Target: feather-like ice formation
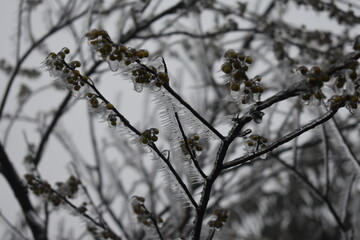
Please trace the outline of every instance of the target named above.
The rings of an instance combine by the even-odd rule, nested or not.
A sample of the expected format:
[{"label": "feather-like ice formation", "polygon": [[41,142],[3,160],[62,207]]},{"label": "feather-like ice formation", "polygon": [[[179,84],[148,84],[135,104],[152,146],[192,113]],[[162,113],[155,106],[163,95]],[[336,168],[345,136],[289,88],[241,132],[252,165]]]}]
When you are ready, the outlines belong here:
[{"label": "feather-like ice formation", "polygon": [[185,191],[182,187],[179,182],[171,171],[169,167],[165,162],[164,160],[159,157],[157,153],[152,150],[151,151],[153,155],[153,160],[156,165],[157,163],[158,169],[159,171],[163,172],[163,177],[165,178],[165,182],[167,182],[169,186],[174,192],[176,194],[177,198],[181,204],[185,207],[187,207],[192,206],[191,202]]},{"label": "feather-like ice formation", "polygon": [[[158,108],[159,115],[161,123],[163,126],[164,132],[168,134],[170,138],[171,144],[171,156],[173,161],[179,165],[181,164],[190,180],[194,183],[199,183],[202,179],[191,158],[191,155],[188,151],[186,147],[183,135],[181,131],[180,126],[183,130],[185,135],[190,133],[192,129],[188,127],[188,124],[182,113],[184,112],[184,107],[178,103],[176,99],[165,91],[158,91],[154,93],[155,101]],[[178,117],[177,119],[176,114]]]}]

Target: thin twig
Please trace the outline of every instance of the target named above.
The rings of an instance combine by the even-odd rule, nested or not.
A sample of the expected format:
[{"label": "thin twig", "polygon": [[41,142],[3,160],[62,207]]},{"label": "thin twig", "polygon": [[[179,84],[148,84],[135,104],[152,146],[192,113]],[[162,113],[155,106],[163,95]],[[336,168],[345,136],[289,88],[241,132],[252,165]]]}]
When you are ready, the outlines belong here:
[{"label": "thin twig", "polygon": [[24,236],[20,230],[21,229],[19,229],[15,226],[3,215],[1,211],[0,212],[0,217],[11,230],[18,235],[21,239],[26,240],[30,240],[30,239]]},{"label": "thin twig", "polygon": [[211,231],[207,239],[208,240],[212,240],[215,234],[215,229],[211,229],[210,231]]},{"label": "thin twig", "polygon": [[325,181],[325,186],[324,195],[327,196],[328,196],[329,191],[330,187],[330,183],[329,168],[329,150],[328,137],[326,132],[326,128],[324,124],[323,123],[322,127],[323,153],[324,159],[324,163]]},{"label": "thin twig", "polygon": [[193,38],[197,38],[201,39],[208,38],[213,38],[227,33],[240,32],[256,32],[256,29],[254,28],[244,28],[240,29],[227,29],[216,32],[209,32],[202,34],[191,33],[186,31],[174,31],[166,33],[151,34],[142,36],[137,36],[133,38],[141,39],[160,38],[172,36],[177,35],[184,35]]},{"label": "thin twig", "polygon": [[44,206],[44,213],[45,217],[44,222],[45,230],[45,234],[48,235],[48,231],[50,219],[49,204],[49,202],[47,201],[45,201]]},{"label": "thin twig", "polygon": [[347,189],[346,188],[346,193],[344,195],[344,205],[342,211],[341,218],[343,222],[346,222],[347,213],[347,209],[351,198],[351,192],[352,188],[357,176],[355,175],[357,174],[353,174],[350,178]]},{"label": "thin twig", "polygon": [[[295,168],[297,167],[298,159],[298,138],[295,138],[293,144],[293,164]],[[300,127],[300,110],[298,109],[296,109],[296,113],[295,120],[297,129],[298,128]]]},{"label": "thin twig", "polygon": [[210,130],[216,135],[217,135],[220,140],[223,140],[225,137],[213,127],[214,126],[207,121],[195,110],[184,100],[167,84],[164,84],[163,87],[175,98],[185,107]]},{"label": "thin twig", "polygon": [[343,154],[347,156],[350,161],[354,164],[354,166],[358,173],[360,173],[360,162],[348,144],[345,138],[339,128],[337,123],[335,119],[333,119],[331,120],[329,125],[334,131],[338,139],[337,144],[339,144],[343,150]]},{"label": "thin twig", "polygon": [[164,239],[161,232],[156,220],[151,214],[150,217],[150,218],[152,222],[155,227],[157,233],[160,239],[160,240],[164,240]]},{"label": "thin twig", "polygon": [[67,107],[72,95],[71,96],[71,92],[69,92],[65,97],[62,102],[55,114],[50,124],[47,128],[46,131],[42,137],[35,156],[33,162],[35,166],[36,168],[40,162],[42,155],[51,133],[52,133],[57,123],[63,114],[65,110],[66,106]]},{"label": "thin twig", "polygon": [[60,25],[55,26],[52,28],[45,34],[34,43],[28,49],[22,56],[17,63],[8,82],[4,95],[1,102],[0,109],[0,121],[1,121],[4,109],[5,106],[12,86],[17,75],[23,63],[34,49],[36,48],[42,43],[49,37],[54,34],[61,29],[69,24],[83,16],[87,11],[87,9],[76,16],[72,18]]},{"label": "thin twig", "polygon": [[226,169],[241,165],[258,157],[271,151],[279,146],[284,144],[284,143],[288,142],[304,133],[313,128],[327,121],[333,117],[337,111],[338,110],[333,110],[335,111],[330,111],[328,112],[324,115],[299,128],[288,134],[278,139],[264,148],[252,154],[247,155],[227,162],[223,165],[223,169]]},{"label": "thin twig", "polygon": [[190,154],[190,158],[192,161],[194,165],[203,178],[206,179],[207,177],[205,173],[202,170],[196,158],[190,148],[189,144],[188,144],[186,135],[183,129],[177,113],[175,111],[175,117],[177,121],[178,125],[182,135],[187,152]]},{"label": "thin twig", "polygon": [[[109,227],[104,221],[97,221],[85,212],[80,212],[78,207],[76,206],[69,200],[67,198],[51,187],[48,188],[48,189],[51,193],[56,195],[57,196],[62,200],[64,204],[68,205],[71,209],[91,222],[98,227],[104,230],[111,232],[115,238],[115,239],[120,240],[122,239],[116,235]],[[33,181],[35,181],[40,184],[42,184],[42,181],[38,179],[35,178]]]},{"label": "thin twig", "polygon": [[[220,140],[223,140],[225,137],[219,132],[217,130],[214,126],[204,119],[197,111],[192,108],[190,104],[189,104],[179,95],[171,88],[169,84],[165,83],[161,86],[163,87],[176,99],[185,107],[199,120],[210,130],[216,135],[217,135]],[[138,61],[137,64],[138,64],[145,69],[150,73],[156,76],[158,74],[157,73],[147,66],[143,64]],[[164,64],[164,67],[166,67],[166,64]],[[162,62],[165,63],[165,61]]]},{"label": "thin twig", "polygon": [[123,35],[126,37],[121,38],[119,42],[121,43],[129,41],[129,40],[134,38],[140,32],[145,29],[146,29],[152,24],[163,17],[169,14],[175,13],[180,9],[182,9],[188,7],[192,7],[199,0],[193,0],[189,3],[185,5],[184,1],[180,1],[176,4],[163,11],[150,19],[144,21],[140,23],[139,23],[138,27],[134,29],[130,29],[126,34]]},{"label": "thin twig", "polygon": [[44,226],[40,223],[39,218],[29,198],[27,190],[19,176],[16,170],[8,157],[1,143],[0,144],[0,160],[1,172],[7,181],[11,188],[15,196],[21,207],[23,213],[24,213],[26,221],[33,235],[34,239],[41,240],[47,240],[47,235],[46,237]]},{"label": "thin twig", "polygon": [[89,111],[88,113],[89,127],[91,142],[94,156],[96,164],[96,170],[98,178],[98,183],[96,187],[97,191],[100,193],[98,194],[102,194],[103,180],[101,163],[99,151],[95,133],[95,129],[94,125],[93,116]]},{"label": "thin twig", "polygon": [[329,199],[325,196],[303,175],[296,169],[292,166],[288,164],[278,156],[274,155],[271,156],[273,156],[283,165],[287,168],[301,180],[318,198],[322,200],[329,209],[331,213],[339,227],[341,231],[345,233],[347,230],[344,224],[341,220],[339,215],[336,212]]},{"label": "thin twig", "polygon": [[24,3],[24,0],[21,0],[19,4],[18,11],[18,17],[17,28],[16,45],[16,62],[19,62],[20,56],[21,46],[22,28],[22,17],[24,9],[23,7]]}]

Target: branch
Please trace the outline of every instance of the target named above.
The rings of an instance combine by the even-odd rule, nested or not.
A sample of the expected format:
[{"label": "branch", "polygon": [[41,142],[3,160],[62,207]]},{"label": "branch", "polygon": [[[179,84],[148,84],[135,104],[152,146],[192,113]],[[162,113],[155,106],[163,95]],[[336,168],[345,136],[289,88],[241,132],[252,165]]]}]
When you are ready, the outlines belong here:
[{"label": "branch", "polygon": [[33,50],[49,37],[64,27],[70,24],[74,21],[86,14],[88,10],[86,8],[86,10],[82,12],[76,16],[72,18],[60,25],[55,26],[49,30],[46,34],[33,44],[32,44],[20,59],[17,63],[10,78],[6,88],[5,93],[2,99],[0,107],[0,122],[1,120],[5,105],[13,83],[14,83],[15,78],[21,67],[21,66]]},{"label": "branch", "polygon": [[95,170],[97,174],[98,180],[98,182],[95,187],[96,187],[97,191],[100,195],[102,195],[103,181],[102,171],[100,155],[98,147],[98,142],[97,144],[95,129],[94,125],[93,114],[89,112],[88,113],[89,126],[90,138],[91,142],[93,151],[94,157],[96,164]]},{"label": "branch", "polygon": [[[95,220],[95,219],[85,212],[79,211],[79,208],[76,206],[69,200],[67,198],[51,187],[48,187],[47,190],[51,191],[49,192],[56,195],[57,196],[67,205],[73,210],[98,227],[104,230],[104,231],[108,231],[113,235],[113,239],[117,240],[121,240],[121,238],[116,235],[107,224],[106,222],[102,221],[101,222],[102,218],[100,218],[100,221]],[[43,183],[42,180],[36,179],[36,178],[32,181],[36,181],[36,182],[41,184]]]},{"label": "branch", "polygon": [[347,143],[345,138],[341,132],[334,118],[333,120],[329,122],[330,127],[332,128],[335,133],[335,137],[338,139],[337,144],[339,144],[340,145],[344,155],[345,156],[354,164],[354,166],[358,173],[360,173],[360,162],[350,147]]},{"label": "branch", "polygon": [[[185,192],[187,196],[190,200],[195,208],[197,208],[197,204],[195,200],[193,198],[190,192],[185,184],[177,173],[173,166],[171,164],[169,160],[161,153],[157,147],[153,142],[149,142],[147,145],[157,153],[160,158],[164,161],[181,186],[181,187]],[[141,132],[134,127],[115,107],[112,107],[112,108],[108,110],[113,112],[121,121],[124,125],[124,126],[128,128],[134,133],[138,136],[141,136]],[[96,93],[97,98],[102,99],[103,103],[107,104],[110,103],[100,92],[96,87],[94,83],[90,78],[86,77],[86,78],[82,75],[80,73],[78,74],[81,79],[87,79],[82,81],[86,84]],[[69,66],[65,60],[62,60],[62,62],[70,71],[75,70]]]},{"label": "branch", "polygon": [[119,41],[121,43],[129,41],[129,40],[134,38],[138,32],[140,32],[148,27],[153,23],[165,16],[169,14],[175,13],[178,10],[183,8],[190,7],[195,4],[198,0],[192,0],[191,2],[187,4],[183,1],[179,1],[178,3],[171,7],[167,9],[150,19],[139,24],[136,29],[131,29],[126,33],[124,38]]},{"label": "branch", "polygon": [[183,181],[174,168],[171,164],[169,160],[170,159],[165,158],[165,157],[159,150],[154,143],[151,143],[147,145],[154,150],[158,155],[165,163],[168,167],[171,172],[175,177],[178,182],[191,202],[194,208],[197,209],[198,209],[198,205],[192,196],[192,195]]},{"label": "branch", "polygon": [[174,97],[184,106],[197,118],[208,128],[215,134],[219,137],[220,140],[223,140],[225,137],[219,132],[207,121],[196,111],[184,100],[167,84],[163,84],[162,86]]},{"label": "branch", "polygon": [[23,235],[20,229],[19,229],[15,226],[3,215],[1,211],[0,212],[0,219],[2,219],[7,226],[15,233],[23,240],[29,240],[28,238]]},{"label": "branch", "polygon": [[324,163],[325,181],[325,188],[324,195],[327,197],[330,189],[330,183],[329,164],[329,148],[328,137],[326,131],[325,125],[322,125],[322,135],[323,147]]},{"label": "branch", "polygon": [[[251,34],[251,35],[247,37],[242,45],[242,49],[250,49],[250,46],[253,41],[255,38],[255,32]],[[276,4],[276,2],[277,1],[273,0],[269,5],[265,11],[262,15],[261,17],[264,18],[266,18],[271,12],[274,8]]]},{"label": "branch", "polygon": [[150,214],[150,218],[152,222],[155,227],[155,228],[160,240],[164,240],[163,236],[162,235],[159,227],[155,218],[151,215]]},{"label": "branch", "polygon": [[[195,221],[195,228],[194,239],[198,239],[200,238],[203,219],[205,214],[210,197],[212,186],[216,179],[218,177],[222,170],[227,168],[222,164],[225,158],[229,147],[232,142],[237,138],[239,133],[243,128],[246,124],[252,121],[254,113],[258,112],[276,103],[291,97],[297,96],[303,91],[306,86],[306,81],[304,80],[293,85],[287,89],[278,93],[264,101],[256,103],[248,112],[240,118],[231,130],[229,134],[226,138],[222,137],[222,141],[216,157],[213,170],[206,180],[203,192],[202,198],[201,198]],[[167,90],[168,85],[164,85]],[[236,158],[234,161],[236,162]]]},{"label": "branch", "polygon": [[41,140],[37,151],[33,161],[36,169],[37,167],[40,162],[43,152],[48,141],[50,135],[54,129],[57,123],[64,112],[71,98],[71,92],[69,92],[65,97],[63,100],[63,101],[59,107],[52,120],[52,121],[46,130],[46,131]]},{"label": "branch", "polygon": [[193,150],[192,152],[187,141],[187,139],[186,134],[185,134],[180,121],[177,113],[175,111],[175,117],[177,121],[178,125],[182,135],[186,149],[190,155],[190,157],[194,165],[203,178],[206,179],[207,177],[206,175],[202,170],[197,160],[194,155]]},{"label": "branch", "polygon": [[274,155],[274,156],[277,160],[278,161],[287,168],[301,180],[306,186],[310,188],[313,193],[322,200],[329,209],[335,220],[341,230],[344,234],[347,230],[345,226],[336,212],[329,199],[320,192],[310,181],[306,179],[304,175],[303,175],[296,169],[292,166],[288,164],[279,157]]},{"label": "branch", "polygon": [[[172,166],[170,162],[159,150],[155,144],[151,142],[147,145],[151,148],[156,152],[161,159],[165,162],[169,169],[175,177],[178,182],[184,191],[194,207],[197,208],[198,206],[187,187],[180,177],[177,173],[173,166]],[[124,124],[127,127],[137,135],[140,136],[141,134],[135,127],[131,125],[129,121],[114,107],[112,110],[120,119]],[[109,102],[98,90],[93,84],[89,84],[89,82],[87,82],[90,87],[96,92],[101,100],[105,103],[109,103]]]},{"label": "branch", "polygon": [[[231,130],[229,134],[226,138],[221,138],[222,142],[215,160],[215,166],[212,172],[207,179],[199,205],[199,207],[195,221],[195,228],[194,239],[199,239],[201,234],[202,223],[209,199],[210,199],[211,189],[214,182],[221,172],[222,170],[241,165],[260,156],[293,139],[305,132],[327,121],[333,117],[337,111],[337,109],[329,112],[322,117],[314,120],[306,125],[283,137],[274,142],[267,147],[250,155],[247,155],[233,160],[223,164],[228,148],[235,138],[237,138],[245,125],[253,120],[255,114],[273,105],[274,104],[289,98],[297,96],[309,89],[307,79],[303,79],[289,87],[288,89],[281,91],[265,100],[255,103],[253,107],[245,114],[241,118],[237,119],[236,123]],[[355,53],[348,57],[339,65],[332,67],[327,70],[328,75],[332,75],[339,71],[343,70],[347,66],[353,63],[353,61],[360,57],[360,53]],[[164,85],[167,90],[168,85]]]},{"label": "branch", "polygon": [[198,38],[202,39],[207,38],[214,38],[214,37],[228,33],[235,32],[254,32],[258,31],[254,28],[243,28],[241,29],[229,29],[221,30],[217,32],[209,32],[202,34],[198,34],[185,31],[174,31],[166,33],[161,33],[149,35],[141,36],[135,36],[134,39],[141,39],[160,38],[167,37],[175,35],[184,35],[193,38]]},{"label": "branch", "polygon": [[331,111],[327,112],[324,116],[318,118],[290,133],[282,137],[270,144],[266,147],[252,154],[241,157],[230,161],[223,164],[223,169],[226,169],[234,167],[239,166],[258,157],[271,151],[281,145],[288,142],[304,133],[313,128],[329,120],[334,116],[337,111],[338,110],[333,110],[335,111]]},{"label": "branch", "polygon": [[349,182],[346,189],[346,193],[344,195],[344,204],[342,209],[341,218],[344,223],[346,221],[348,216],[347,217],[347,212],[351,197],[351,192],[352,188],[357,176],[355,175],[357,174],[353,174],[350,178]]},{"label": "branch", "polygon": [[0,144],[0,168],[1,172],[4,176],[11,188],[25,216],[26,221],[33,235],[34,239],[39,240],[47,240],[46,231],[43,226],[39,220],[39,218],[36,213],[28,196],[27,190],[22,181],[19,177],[15,169],[9,159],[1,143]]},{"label": "branch", "polygon": [[[65,26],[71,24],[75,20],[79,18],[87,12],[87,10],[72,18],[60,25],[53,28],[46,34],[31,46],[28,50],[23,56],[20,60],[15,69],[10,79],[8,84],[7,89],[3,98],[0,109],[0,120],[1,120],[3,109],[5,105],[7,99],[7,95],[9,94],[11,86],[14,81],[16,75],[19,70],[22,63],[34,49],[44,41],[48,37],[55,33],[59,30]],[[69,93],[64,99],[62,104],[57,112],[54,117],[39,145],[38,151],[34,160],[35,167],[40,162],[45,145],[49,137],[67,104],[70,99],[71,94]],[[171,13],[176,12],[176,10],[185,6],[183,2],[179,2],[179,3],[157,15],[139,27],[125,35],[126,37],[119,42],[126,42],[133,38],[136,34],[147,27],[152,23],[164,16]],[[138,135],[141,134],[136,129],[132,127],[126,119],[118,112],[116,113],[119,114],[119,118],[125,123],[127,123],[128,127]],[[87,76],[91,75],[102,62],[103,61],[97,61],[89,70],[86,74]],[[197,1],[192,1],[191,5],[195,3]]]},{"label": "branch", "polygon": [[[225,137],[219,132],[207,121],[183,99],[182,99],[180,95],[179,95],[171,88],[169,84],[165,83],[163,83],[162,86],[163,87],[175,98],[184,106],[198,119],[208,128],[216,135],[218,136],[220,140],[223,140]],[[143,64],[139,61],[135,62],[145,69],[150,73],[156,76],[157,74],[150,68],[144,64]],[[165,72],[167,72],[167,68],[164,59],[162,61],[164,65],[165,69]]]}]

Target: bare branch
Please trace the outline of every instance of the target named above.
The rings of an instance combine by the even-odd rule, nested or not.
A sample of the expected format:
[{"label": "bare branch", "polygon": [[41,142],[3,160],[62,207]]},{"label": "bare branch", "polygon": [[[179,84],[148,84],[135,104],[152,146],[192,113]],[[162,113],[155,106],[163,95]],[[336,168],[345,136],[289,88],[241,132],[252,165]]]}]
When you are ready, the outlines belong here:
[{"label": "bare branch", "polygon": [[25,216],[26,221],[30,228],[33,235],[34,239],[39,240],[47,240],[46,232],[33,207],[28,195],[27,189],[18,175],[15,169],[7,155],[1,143],[0,144],[0,168],[1,172],[4,176],[11,188],[17,200],[18,201]]},{"label": "bare branch", "polygon": [[260,156],[269,152],[281,145],[287,142],[288,142],[315,127],[329,120],[334,116],[337,111],[329,111],[324,115],[314,120],[300,128],[278,139],[264,148],[252,154],[241,157],[227,162],[223,164],[223,169],[226,169],[238,166],[242,166],[241,165],[255,159]]}]

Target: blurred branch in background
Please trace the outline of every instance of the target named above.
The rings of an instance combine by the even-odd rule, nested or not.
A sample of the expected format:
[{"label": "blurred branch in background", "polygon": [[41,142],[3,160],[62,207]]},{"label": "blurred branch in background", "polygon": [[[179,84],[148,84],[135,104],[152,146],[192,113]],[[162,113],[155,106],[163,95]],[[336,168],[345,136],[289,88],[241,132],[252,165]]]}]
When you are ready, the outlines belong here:
[{"label": "blurred branch in background", "polygon": [[5,205],[0,205],[0,218],[4,224],[1,236],[6,239],[206,239],[334,239],[354,240],[360,238],[359,193],[359,125],[360,81],[359,74],[360,40],[359,32],[360,8],[356,1],[302,1],[298,0],[254,1],[189,0],[185,1],[143,0],[106,1],[64,0],[38,1],[22,0],[17,3],[15,30],[15,37],[4,36],[7,40],[0,62],[0,73],[4,81],[0,109],[0,171],[13,194],[3,194],[4,204],[17,203],[22,214],[15,214]]}]

